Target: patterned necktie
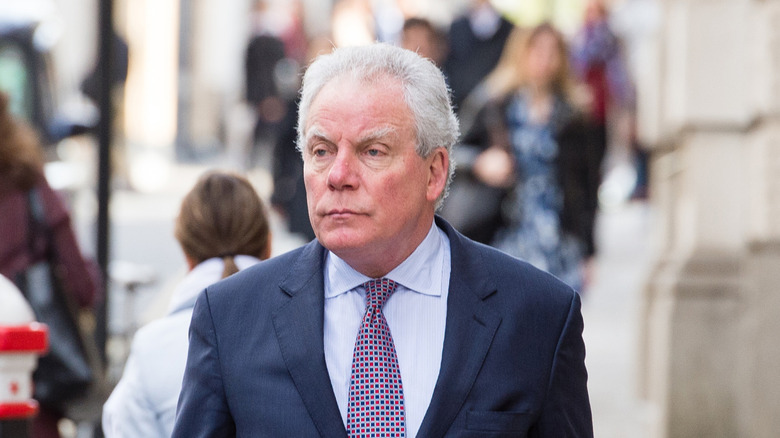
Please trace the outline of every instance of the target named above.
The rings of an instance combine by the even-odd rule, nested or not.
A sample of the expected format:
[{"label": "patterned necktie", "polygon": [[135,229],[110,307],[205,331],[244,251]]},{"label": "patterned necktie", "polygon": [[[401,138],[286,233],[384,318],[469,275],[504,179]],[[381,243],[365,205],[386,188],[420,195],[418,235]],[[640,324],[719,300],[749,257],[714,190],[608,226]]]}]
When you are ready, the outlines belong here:
[{"label": "patterned necktie", "polygon": [[350,384],[347,429],[351,438],[364,437],[405,437],[404,395],[395,347],[382,308],[387,299],[396,290],[396,283],[386,278],[366,282],[363,286],[366,290],[366,313],[359,331],[355,346]]}]

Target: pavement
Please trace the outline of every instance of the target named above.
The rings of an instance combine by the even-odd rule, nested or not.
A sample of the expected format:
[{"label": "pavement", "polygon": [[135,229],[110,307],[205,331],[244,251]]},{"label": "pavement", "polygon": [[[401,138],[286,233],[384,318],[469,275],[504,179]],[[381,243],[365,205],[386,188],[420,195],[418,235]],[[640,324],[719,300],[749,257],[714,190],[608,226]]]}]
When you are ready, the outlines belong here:
[{"label": "pavement", "polygon": [[[639,320],[642,291],[653,261],[652,240],[654,213],[652,207],[644,202],[616,203],[600,213],[597,223],[597,242],[599,250],[591,283],[583,295],[584,336],[587,353],[586,363],[589,371],[589,388],[594,419],[595,436],[601,438],[648,437],[653,410],[637,396]],[[163,314],[172,288],[185,271],[184,259],[173,236],[173,224],[181,199],[207,167],[203,165],[171,165],[165,185],[152,192],[145,193],[129,190],[116,190],[113,195],[111,209],[113,221],[111,229],[112,258],[153,274],[149,284],[139,285],[132,290],[115,284],[109,292],[109,331],[114,341],[109,347],[109,354],[115,358],[115,379],[119,375],[129,338],[136,327],[147,321]],[[283,253],[304,243],[302,239],[287,232],[281,219],[271,211],[273,255]],[[89,216],[94,212],[94,202],[76,197],[74,202],[77,232],[84,245],[91,245]],[[270,197],[270,179],[265,169],[249,171],[249,178],[253,181],[264,199]],[[211,163],[218,168],[222,163]]]},{"label": "pavement", "polygon": [[653,209],[645,202],[632,202],[618,205],[600,213],[597,223],[597,239],[598,251],[593,282],[583,295],[584,338],[586,346],[586,364],[589,374],[589,390],[593,412],[595,436],[601,438],[644,438],[650,436],[653,411],[650,405],[638,397],[638,386],[639,326],[643,292],[653,261]]}]

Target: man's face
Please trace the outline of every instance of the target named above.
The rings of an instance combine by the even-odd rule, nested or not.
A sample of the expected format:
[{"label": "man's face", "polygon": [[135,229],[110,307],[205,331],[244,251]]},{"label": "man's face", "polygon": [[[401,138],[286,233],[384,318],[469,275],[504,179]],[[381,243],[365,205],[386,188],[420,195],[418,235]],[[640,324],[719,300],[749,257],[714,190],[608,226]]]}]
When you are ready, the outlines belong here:
[{"label": "man's face", "polygon": [[381,80],[369,84],[343,77],[337,77],[324,86],[312,102],[304,133],[304,174],[310,220],[319,241],[357,270],[368,276],[377,277],[384,275],[410,255],[427,233],[433,218],[435,201],[446,183],[448,160],[446,149],[440,147],[426,159],[416,153],[416,135],[413,117],[404,100],[400,83],[394,79]]}]

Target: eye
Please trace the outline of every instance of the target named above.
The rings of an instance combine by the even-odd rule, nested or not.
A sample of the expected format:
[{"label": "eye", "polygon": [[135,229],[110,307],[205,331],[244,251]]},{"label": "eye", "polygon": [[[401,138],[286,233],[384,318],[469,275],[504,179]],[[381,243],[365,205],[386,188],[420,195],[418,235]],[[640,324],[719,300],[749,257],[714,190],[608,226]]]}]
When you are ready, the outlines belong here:
[{"label": "eye", "polygon": [[322,142],[318,142],[313,144],[310,149],[310,153],[313,157],[317,158],[321,158],[327,156],[329,152],[329,148],[327,143]]},{"label": "eye", "polygon": [[371,158],[380,158],[388,155],[388,150],[387,146],[381,143],[376,143],[372,144],[368,144],[364,149],[364,154]]}]

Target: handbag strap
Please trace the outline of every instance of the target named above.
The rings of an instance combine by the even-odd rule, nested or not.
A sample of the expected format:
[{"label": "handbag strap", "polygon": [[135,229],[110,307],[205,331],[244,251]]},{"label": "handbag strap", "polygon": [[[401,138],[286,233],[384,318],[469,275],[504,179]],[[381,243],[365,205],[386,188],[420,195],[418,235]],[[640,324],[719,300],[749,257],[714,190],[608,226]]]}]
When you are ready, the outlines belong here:
[{"label": "handbag strap", "polygon": [[35,256],[39,254],[41,246],[35,244],[39,241],[38,239],[41,234],[44,238],[44,249],[43,254],[49,256],[50,238],[50,229],[46,221],[45,210],[40,194],[36,188],[32,188],[28,192],[27,196],[28,200],[28,249],[31,255]]}]

